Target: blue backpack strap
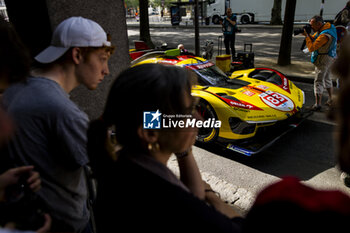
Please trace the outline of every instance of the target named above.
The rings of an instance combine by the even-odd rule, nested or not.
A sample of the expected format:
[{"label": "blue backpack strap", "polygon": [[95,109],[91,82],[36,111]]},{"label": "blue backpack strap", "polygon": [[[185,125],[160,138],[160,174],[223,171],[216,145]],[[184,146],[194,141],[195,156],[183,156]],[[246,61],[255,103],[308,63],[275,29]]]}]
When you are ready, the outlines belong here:
[{"label": "blue backpack strap", "polygon": [[[331,25],[331,28],[324,30],[320,33],[315,36],[315,39],[319,38],[317,37],[319,36],[325,33],[326,33],[332,36],[333,38],[332,43],[327,54],[332,57],[336,57],[336,53],[337,39],[337,34],[336,29],[334,25]],[[312,51],[311,58],[311,62],[313,63],[315,62],[317,58],[320,54],[317,50],[313,52]],[[324,55],[323,53],[322,55]]]}]

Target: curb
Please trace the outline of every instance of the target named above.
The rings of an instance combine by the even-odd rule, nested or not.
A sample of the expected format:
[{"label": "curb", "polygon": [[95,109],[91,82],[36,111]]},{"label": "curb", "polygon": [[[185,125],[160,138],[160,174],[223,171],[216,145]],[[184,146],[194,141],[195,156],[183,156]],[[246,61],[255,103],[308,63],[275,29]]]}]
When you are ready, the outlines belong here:
[{"label": "curb", "polygon": [[[244,216],[249,210],[253,204],[255,200],[255,195],[248,190],[237,186],[228,182],[209,173],[200,170],[201,175],[203,180],[209,184],[212,188],[214,190],[220,194],[221,199],[231,206],[235,208],[238,212]],[[178,177],[180,176],[179,171],[177,160],[175,157],[171,157],[169,160],[167,165],[170,170]]]},{"label": "curb", "polygon": [[[267,29],[278,29],[282,30],[283,26],[281,25],[275,25],[255,24],[247,24],[249,25],[243,24],[238,24],[238,27],[241,28],[248,28]],[[154,24],[150,23],[149,26],[151,28],[175,28],[173,29],[180,28],[189,28],[187,29],[195,28],[194,25],[179,25],[173,26],[169,21],[169,24],[162,23],[156,24]],[[206,28],[221,28],[221,25],[199,25],[199,28],[205,29]],[[134,28],[139,28],[139,23],[127,23],[127,27]]]}]

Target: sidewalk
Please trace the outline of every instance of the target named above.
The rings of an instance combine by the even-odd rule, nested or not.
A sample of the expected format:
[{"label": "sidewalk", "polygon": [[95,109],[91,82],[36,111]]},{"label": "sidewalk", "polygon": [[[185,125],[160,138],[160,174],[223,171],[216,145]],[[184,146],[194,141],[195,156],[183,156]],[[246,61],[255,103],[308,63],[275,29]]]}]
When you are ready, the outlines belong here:
[{"label": "sidewalk", "polygon": [[[200,170],[201,175],[203,180],[210,185],[213,190],[217,191],[220,195],[221,199],[234,208],[239,213],[244,216],[246,215],[253,204],[257,194],[255,194],[246,189],[239,187],[213,175],[207,172]],[[180,177],[179,169],[178,165],[177,160],[173,155],[168,162],[168,168],[173,171],[176,176]],[[194,145],[193,150],[196,161],[199,161],[199,156],[203,156],[203,149],[195,146]]]},{"label": "sidewalk", "polygon": [[256,57],[255,60],[255,67],[267,67],[275,69],[279,71],[285,75],[292,81],[302,82],[309,83],[313,83],[314,81],[314,66],[311,62],[293,61],[292,60],[292,64],[285,66],[281,66],[277,64],[277,59],[273,58]]}]

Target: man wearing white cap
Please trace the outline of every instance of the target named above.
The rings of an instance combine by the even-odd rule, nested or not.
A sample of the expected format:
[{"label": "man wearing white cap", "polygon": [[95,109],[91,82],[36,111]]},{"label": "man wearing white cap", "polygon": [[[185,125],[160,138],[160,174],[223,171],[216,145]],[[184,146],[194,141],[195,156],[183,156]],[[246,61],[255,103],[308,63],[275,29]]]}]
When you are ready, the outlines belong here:
[{"label": "man wearing white cap", "polygon": [[115,47],[108,41],[106,32],[94,21],[80,17],[72,17],[65,20],[58,25],[53,34],[50,46],[37,55],[35,59],[37,63],[32,72],[32,76],[28,78],[27,82],[12,86],[5,93],[3,97],[4,105],[15,121],[17,130],[7,149],[8,154],[16,165],[32,164],[41,175],[42,181],[42,188],[38,194],[46,204],[49,212],[53,219],[52,232],[91,232],[91,228],[89,223],[90,215],[87,205],[87,184],[84,169],[88,162],[88,158],[86,150],[88,119],[87,115],[78,108],[69,98],[68,93],[81,84],[92,90],[96,89],[99,83],[109,74],[108,63],[109,58]]}]

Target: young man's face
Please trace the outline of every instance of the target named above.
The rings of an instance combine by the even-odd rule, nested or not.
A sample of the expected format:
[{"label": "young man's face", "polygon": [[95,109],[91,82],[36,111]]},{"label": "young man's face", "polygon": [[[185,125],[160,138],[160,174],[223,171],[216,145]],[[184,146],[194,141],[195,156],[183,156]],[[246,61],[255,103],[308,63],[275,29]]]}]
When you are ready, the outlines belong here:
[{"label": "young man's face", "polygon": [[104,77],[105,76],[109,74],[108,61],[110,57],[110,52],[107,52],[105,48],[101,48],[93,51],[88,54],[85,58],[82,58],[82,62],[78,65],[76,73],[77,74],[78,82],[82,84],[88,88],[89,90],[93,90],[97,88],[99,83],[103,81]]}]

